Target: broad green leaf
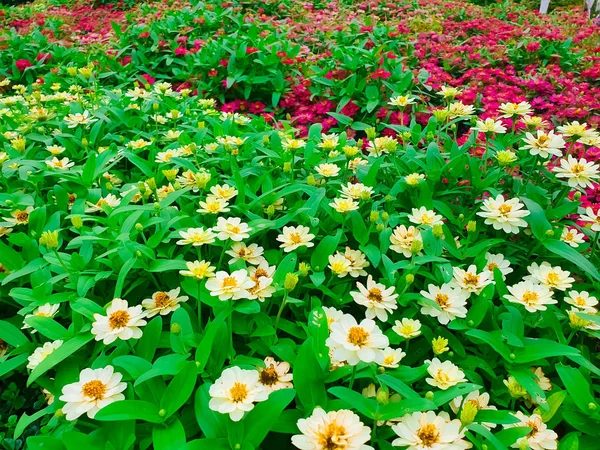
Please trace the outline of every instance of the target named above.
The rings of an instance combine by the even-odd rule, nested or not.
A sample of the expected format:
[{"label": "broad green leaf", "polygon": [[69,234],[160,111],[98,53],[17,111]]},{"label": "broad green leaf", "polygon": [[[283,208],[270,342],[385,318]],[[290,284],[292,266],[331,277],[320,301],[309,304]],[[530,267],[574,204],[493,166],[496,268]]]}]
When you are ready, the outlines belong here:
[{"label": "broad green leaf", "polygon": [[140,420],[153,423],[160,423],[164,420],[159,414],[159,407],[152,403],[140,400],[124,400],[120,401],[114,402],[99,410],[95,417],[95,420],[104,421]]},{"label": "broad green leaf", "polygon": [[189,362],[184,366],[168,385],[161,401],[161,408],[166,410],[165,418],[167,418],[174,414],[178,409],[182,407],[192,394],[195,386],[197,375],[197,368],[195,362]]}]

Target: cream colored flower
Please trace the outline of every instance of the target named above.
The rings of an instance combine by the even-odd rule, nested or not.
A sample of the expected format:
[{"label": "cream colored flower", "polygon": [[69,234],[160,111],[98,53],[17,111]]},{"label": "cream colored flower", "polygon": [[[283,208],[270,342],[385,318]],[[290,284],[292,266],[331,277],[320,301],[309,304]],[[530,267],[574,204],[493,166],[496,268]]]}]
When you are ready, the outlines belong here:
[{"label": "cream colored flower", "polygon": [[238,367],[231,367],[223,371],[221,375],[209,389],[209,394],[211,398],[209,402],[209,408],[222,414],[229,414],[230,419],[236,422],[241,420],[245,413],[252,410],[255,402],[267,400],[269,392],[259,381],[259,372],[255,370],[245,370]]},{"label": "cream colored flower", "polygon": [[405,176],[404,178],[404,182],[410,186],[417,186],[423,181],[427,178],[424,174],[416,173],[412,173],[410,174]]},{"label": "cream colored flower", "polygon": [[336,322],[340,321],[344,315],[343,311],[338,310],[333,307],[327,307],[323,306],[322,308],[324,311],[328,322],[329,330],[330,332],[331,330],[331,325]]},{"label": "cream colored flower", "polygon": [[82,113],[69,114],[64,118],[64,122],[67,123],[68,128],[74,128],[80,125],[88,125],[92,123],[97,121],[98,119],[90,117],[90,114],[87,110]]},{"label": "cream colored flower", "polygon": [[471,265],[465,270],[457,267],[453,267],[453,272],[454,280],[461,289],[470,294],[473,293],[477,295],[488,285],[495,283],[491,278],[491,274],[489,271],[485,270],[480,273],[477,273],[477,269],[475,265]]},{"label": "cream colored flower", "polygon": [[336,275],[340,278],[344,277],[348,274],[351,267],[351,262],[341,253],[338,252],[334,255],[330,255],[328,258],[329,264],[328,266],[332,273]]},{"label": "cream colored flower", "polygon": [[334,177],[338,175],[340,171],[340,169],[337,165],[329,163],[324,163],[317,166],[315,168],[316,172],[318,173],[325,178]]},{"label": "cream colored flower", "polygon": [[530,214],[528,210],[523,210],[524,205],[516,198],[505,200],[504,195],[498,195],[495,199],[491,197],[485,200],[478,215],[485,218],[485,224],[492,225],[495,230],[502,230],[507,233],[512,233],[517,234],[520,227],[526,227],[527,223],[522,219]]},{"label": "cream colored flower", "polygon": [[30,214],[35,209],[31,206],[27,206],[23,211],[18,209],[10,213],[10,217],[3,217],[3,220],[8,223],[12,226],[23,225],[27,225],[29,222]]},{"label": "cream colored flower", "polygon": [[467,119],[474,115],[475,109],[473,105],[466,105],[459,101],[458,102],[454,102],[450,104],[447,111],[449,119],[453,120],[454,119]]},{"label": "cream colored flower", "polygon": [[216,185],[210,188],[210,191],[213,196],[217,198],[222,199],[227,201],[230,200],[238,194],[238,191],[233,187],[226,184],[221,185]]},{"label": "cream colored flower", "polygon": [[502,113],[501,117],[506,118],[511,118],[515,116],[524,116],[531,115],[533,110],[530,104],[525,101],[518,103],[502,103],[499,108],[499,112]]},{"label": "cream colored flower", "polygon": [[173,157],[174,158],[179,157],[181,156],[181,152],[177,149],[169,149],[162,152],[158,152],[156,156],[155,162],[158,163],[170,163]]},{"label": "cream colored flower", "polygon": [[416,102],[415,98],[409,95],[404,96],[400,95],[392,97],[391,97],[389,103],[388,101],[388,105],[393,106],[399,107],[403,108],[409,105],[415,104]]},{"label": "cream colored flower", "polygon": [[492,118],[488,118],[484,120],[477,120],[476,126],[472,128],[476,131],[484,133],[491,133],[502,134],[506,133],[507,129],[501,121]]},{"label": "cream colored flower", "polygon": [[443,217],[432,210],[429,210],[425,207],[418,208],[420,209],[413,208],[412,213],[408,215],[409,221],[417,225],[423,225],[427,226],[442,225],[443,223]]},{"label": "cream colored flower", "polygon": [[229,260],[229,264],[233,264],[238,261],[242,260],[252,265],[258,265],[265,261],[266,261],[263,255],[264,249],[256,244],[251,244],[248,246],[242,242],[236,242],[232,245],[232,249],[225,252],[233,258]]},{"label": "cream colored flower", "polygon": [[598,305],[598,299],[594,296],[590,295],[587,291],[577,291],[573,290],[568,292],[564,299],[565,302],[574,306],[579,309],[592,314],[596,314],[596,305]]},{"label": "cream colored flower", "polygon": [[563,135],[576,139],[593,134],[593,131],[589,129],[586,123],[581,123],[581,125],[578,121],[574,121],[570,123],[568,122],[563,125],[557,127],[557,131]]},{"label": "cream colored flower", "polygon": [[85,210],[87,213],[92,212],[103,211],[103,206],[106,205],[113,209],[119,206],[122,201],[113,194],[109,194],[105,197],[101,197],[95,204],[90,202],[86,202],[88,206]]},{"label": "cream colored flower", "polygon": [[326,412],[321,407],[316,407],[309,418],[298,420],[297,426],[302,434],[292,436],[292,444],[297,448],[303,450],[375,450],[371,446],[364,444],[371,439],[371,429],[362,423],[359,416],[349,410],[342,410]]},{"label": "cream colored flower", "polygon": [[399,295],[394,293],[394,287],[386,288],[385,285],[375,282],[370,274],[367,280],[366,287],[361,283],[357,281],[357,287],[360,292],[349,292],[356,303],[366,307],[366,319],[373,319],[376,317],[383,322],[387,321],[388,313],[392,313],[398,306],[396,300]]},{"label": "cream colored flower", "polygon": [[462,318],[466,317],[467,311],[466,304],[470,294],[467,292],[457,287],[453,287],[450,283],[446,283],[439,287],[429,283],[428,287],[428,291],[423,290],[419,293],[426,298],[436,303],[439,309],[430,304],[426,303],[422,303],[421,313],[432,317],[436,317],[442,325],[446,325],[457,317]]},{"label": "cream colored flower", "polygon": [[193,277],[199,280],[206,278],[214,277],[214,272],[216,269],[213,265],[212,267],[210,263],[203,260],[201,261],[186,262],[187,270],[181,270],[179,273],[184,276]]},{"label": "cream colored flower", "polygon": [[452,99],[462,93],[462,90],[459,89],[454,87],[446,86],[442,86],[438,94],[442,95],[444,99]]},{"label": "cream colored flower", "polygon": [[579,232],[576,228],[572,227],[570,228],[566,227],[562,229],[560,240],[566,243],[572,247],[577,248],[581,244],[585,242],[585,235]]},{"label": "cream colored flower", "polygon": [[421,324],[419,320],[404,318],[402,318],[401,321],[396,320],[392,330],[402,337],[406,339],[411,339],[420,335]]},{"label": "cream colored flower", "polygon": [[389,346],[389,341],[372,319],[364,319],[359,325],[353,316],[345,313],[340,320],[330,325],[331,333],[329,337],[326,341],[326,345],[333,350],[334,358],[340,361],[346,361],[351,365],[357,365],[360,361],[367,362],[373,362],[380,356],[382,349]]},{"label": "cream colored flower", "polygon": [[180,308],[180,303],[185,302],[190,298],[186,296],[179,296],[180,288],[176,288],[167,292],[163,291],[155,292],[150,299],[146,299],[141,302],[146,311],[146,317],[150,318],[158,314],[162,315],[166,315]]},{"label": "cream colored flower", "polygon": [[429,385],[445,390],[459,383],[467,381],[459,367],[448,361],[441,362],[438,358],[434,358],[433,360],[424,362],[429,363],[428,370],[429,375],[433,378],[427,378],[426,381]]},{"label": "cream colored flower", "polygon": [[504,280],[505,280],[507,275],[513,272],[513,270],[510,266],[510,262],[505,259],[504,255],[500,254],[492,254],[488,252],[485,256],[486,262],[485,270],[490,272],[490,278],[494,279],[493,278],[494,269],[498,269],[501,273]]},{"label": "cream colored flower", "polygon": [[349,183],[345,186],[342,186],[342,197],[359,200],[366,200],[370,198],[374,189],[365,185],[361,183]]},{"label": "cream colored flower", "polygon": [[45,161],[46,164],[49,168],[54,169],[65,170],[70,168],[74,166],[74,162],[72,162],[67,158],[65,158],[59,159],[55,157],[49,161]]},{"label": "cream colored flower", "polygon": [[550,156],[562,157],[562,151],[565,147],[566,143],[561,135],[556,135],[553,131],[549,131],[547,134],[541,130],[537,130],[537,136],[535,136],[531,133],[527,132],[526,137],[522,140],[527,144],[523,146],[523,149],[527,149],[531,155],[538,155],[543,158],[547,158]]},{"label": "cream colored flower", "polygon": [[117,338],[121,340],[138,339],[142,337],[142,331],[140,327],[146,325],[145,314],[142,309],[142,305],[138,305],[129,307],[127,301],[119,298],[115,298],[107,309],[106,315],[94,314],[94,321],[92,324],[92,333],[97,341],[102,340],[105,345],[114,342]]},{"label": "cream colored flower", "polygon": [[67,403],[61,408],[67,420],[72,421],[84,414],[93,419],[99,410],[116,401],[124,400],[125,396],[121,393],[127,388],[127,384],[121,381],[122,375],[114,370],[113,366],[109,365],[103,368],[97,369],[86,368],[82,370],[80,374],[79,381],[66,385],[62,389],[62,394],[58,399]]},{"label": "cream colored flower", "polygon": [[398,368],[400,362],[407,354],[400,349],[395,349],[388,347],[383,350],[383,352],[379,353],[377,359],[374,361],[379,365],[386,368]]},{"label": "cream colored flower", "polygon": [[258,382],[264,386],[269,393],[282,389],[293,388],[293,384],[292,382],[293,376],[290,372],[290,365],[286,362],[277,362],[273,357],[266,357],[264,361],[265,368],[258,368],[259,373]]},{"label": "cream colored flower", "polygon": [[349,247],[346,247],[345,251],[344,256],[350,263],[350,267],[348,271],[349,275],[355,278],[359,276],[366,276],[367,272],[363,269],[370,266],[370,263],[366,259],[365,254],[359,250],[353,250]]},{"label": "cream colored flower", "polygon": [[392,429],[399,437],[392,442],[393,446],[403,447],[406,450],[458,450],[471,448],[471,444],[463,440],[465,431],[461,431],[462,426],[460,420],[456,419],[452,420],[446,412],[441,412],[437,414],[433,411],[417,412],[403,416],[397,425],[392,426]]},{"label": "cream colored flower", "polygon": [[288,253],[300,247],[300,246],[313,247],[315,243],[311,242],[314,239],[315,235],[310,233],[310,228],[300,225],[296,227],[283,227],[283,233],[277,237],[277,241],[281,242],[280,248],[284,249],[284,252]]},{"label": "cream colored flower", "polygon": [[575,159],[572,155],[568,155],[568,158],[560,160],[560,167],[556,166],[552,169],[557,178],[566,178],[570,187],[593,188],[595,182],[600,178],[599,169],[600,165],[589,162],[585,158]]},{"label": "cream colored flower", "polygon": [[580,220],[586,222],[590,222],[591,224],[590,229],[593,231],[600,232],[600,209],[595,213],[591,207],[587,207],[584,215],[583,212],[580,216]]},{"label": "cream colored flower", "polygon": [[338,212],[344,214],[348,213],[355,210],[359,210],[359,204],[354,200],[350,198],[343,197],[341,198],[336,198],[328,204]]},{"label": "cream colored flower", "polygon": [[200,201],[199,204],[200,208],[196,211],[202,214],[217,214],[230,211],[229,204],[226,199],[218,198],[211,195],[207,196],[205,201]]},{"label": "cream colored flower", "polygon": [[559,266],[552,267],[548,262],[542,262],[540,265],[533,263],[526,268],[531,275],[525,277],[524,280],[529,280],[535,283],[540,283],[546,286],[550,289],[555,289],[563,291],[572,287],[572,282],[576,280],[570,276],[570,272],[562,270]]},{"label": "cream colored flower", "polygon": [[43,346],[36,348],[32,354],[28,357],[28,361],[27,368],[31,370],[35,369],[44,359],[50,355],[56,350],[63,344],[63,340],[57,340],[53,342],[47,342],[43,344]]},{"label": "cream colored flower", "polygon": [[[260,301],[260,302],[264,302],[266,298],[270,298],[276,290],[272,285],[273,284],[272,271],[270,276],[261,275],[263,269],[259,268],[251,268],[256,270],[250,273],[250,278],[254,283],[253,287],[248,289],[248,299],[256,299]],[[264,265],[268,267],[267,263],[265,261]]]},{"label": "cream colored flower", "polygon": [[226,219],[220,216],[217,221],[217,225],[213,227],[213,231],[217,232],[216,237],[221,240],[231,239],[233,241],[238,242],[250,237],[249,232],[253,230],[238,217],[234,217]]},{"label": "cream colored flower", "polygon": [[[30,314],[25,315],[25,319],[32,317],[44,317],[53,318],[57,313],[59,309],[60,305],[58,304],[53,304],[47,303],[38,307]],[[24,322],[24,323],[21,329],[28,329],[32,327]],[[32,330],[32,334],[36,332],[36,330]]]},{"label": "cream colored flower", "polygon": [[537,284],[531,281],[524,281],[512,286],[508,286],[509,295],[505,295],[506,299],[513,303],[518,303],[523,305],[528,312],[533,312],[546,310],[546,305],[551,304],[557,304],[556,300],[552,298],[552,291],[546,286]]},{"label": "cream colored flower", "polygon": [[249,294],[248,289],[252,288],[255,284],[253,280],[249,278],[247,271],[244,269],[240,269],[229,274],[224,271],[219,271],[206,282],[206,287],[210,292],[210,296],[218,296],[220,300],[224,301],[230,299],[235,300],[243,298],[249,298]]},{"label": "cream colored flower", "polygon": [[403,224],[394,229],[393,233],[390,237],[390,243],[391,241],[390,249],[405,256],[405,257],[410,258],[412,254],[413,245],[416,241],[422,249],[422,238],[419,229],[413,226],[406,228]]},{"label": "cream colored flower", "polygon": [[554,431],[547,428],[540,415],[534,414],[528,417],[522,411],[518,411],[513,414],[520,421],[518,422],[504,425],[505,428],[520,427],[527,427],[531,428],[530,433],[526,436],[519,439],[510,447],[520,449],[525,448],[529,448],[532,450],[553,450],[557,449],[557,444],[558,436]]},{"label": "cream colored flower", "polygon": [[191,244],[194,246],[202,246],[202,245],[214,243],[216,236],[210,228],[206,230],[201,227],[199,228],[190,228],[185,231],[179,231],[179,235],[183,238],[176,242],[177,245],[186,245]]}]

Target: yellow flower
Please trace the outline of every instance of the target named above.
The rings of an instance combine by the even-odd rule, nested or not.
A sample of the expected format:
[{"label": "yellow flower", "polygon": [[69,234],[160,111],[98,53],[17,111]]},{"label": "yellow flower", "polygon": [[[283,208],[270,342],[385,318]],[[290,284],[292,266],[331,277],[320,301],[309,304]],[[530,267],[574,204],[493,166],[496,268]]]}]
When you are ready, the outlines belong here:
[{"label": "yellow flower", "polygon": [[209,278],[214,276],[215,267],[210,265],[210,262],[206,262],[205,260],[200,261],[186,262],[187,270],[181,270],[179,273],[184,276],[193,277],[199,280],[206,278]]},{"label": "yellow flower", "polygon": [[437,355],[439,355],[449,351],[448,343],[447,339],[440,336],[437,337],[432,340],[432,346],[433,352]]}]

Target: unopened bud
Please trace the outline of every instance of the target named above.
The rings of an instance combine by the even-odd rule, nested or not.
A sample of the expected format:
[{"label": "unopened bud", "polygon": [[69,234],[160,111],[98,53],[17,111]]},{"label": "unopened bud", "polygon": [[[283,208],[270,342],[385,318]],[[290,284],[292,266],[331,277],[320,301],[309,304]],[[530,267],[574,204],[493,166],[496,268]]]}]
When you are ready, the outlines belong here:
[{"label": "unopened bud", "polygon": [[373,140],[376,138],[377,133],[375,128],[373,127],[369,127],[371,128],[367,128],[365,131],[366,134],[368,139]]},{"label": "unopened bud", "polygon": [[374,223],[378,221],[379,217],[379,212],[377,211],[371,211],[369,220]]},{"label": "unopened bud", "polygon": [[291,172],[292,168],[292,166],[291,162],[284,162],[283,168],[283,172],[287,173]]},{"label": "unopened bud", "polygon": [[434,393],[432,391],[428,391],[425,395],[425,398],[429,400],[432,400],[434,397]]},{"label": "unopened bud", "polygon": [[165,417],[167,413],[168,412],[164,409],[160,409],[158,413],[160,417]]},{"label": "unopened bud", "polygon": [[177,335],[178,335],[182,332],[181,327],[178,323],[173,323],[171,326],[170,330],[172,334]]},{"label": "unopened bud", "polygon": [[147,179],[145,183],[151,190],[155,190],[157,187],[155,179],[153,177],[148,179]]},{"label": "unopened bud", "polygon": [[158,111],[159,107],[159,104],[155,103],[152,106],[154,111]]},{"label": "unopened bud", "polygon": [[88,140],[86,138],[82,138],[82,146],[87,147],[89,144]]},{"label": "unopened bud", "polygon": [[575,191],[574,197],[573,195],[574,200],[578,201],[578,199],[579,201],[582,195],[581,192],[577,191],[576,193]]},{"label": "unopened bud", "polygon": [[476,221],[469,221],[466,228],[467,228],[467,231],[473,233],[471,232],[475,232],[477,227]]},{"label": "unopened bud", "polygon": [[379,388],[376,395],[376,399],[378,403],[384,405],[388,404],[389,400],[389,393],[388,391],[381,388]]},{"label": "unopened bud", "polygon": [[441,224],[437,224],[432,227],[432,231],[434,236],[439,239],[443,239],[444,237],[444,233],[443,228]]},{"label": "unopened bud", "polygon": [[74,228],[78,229],[82,228],[83,224],[83,222],[81,216],[77,215],[71,217],[71,223]]},{"label": "unopened bud", "polygon": [[382,224],[377,224],[376,227],[376,231],[378,232],[382,232],[385,228],[386,227]]},{"label": "unopened bud", "polygon": [[313,175],[309,175],[307,178],[307,184],[311,186],[315,186],[316,185],[316,181],[314,176]]},{"label": "unopened bud", "polygon": [[299,279],[298,275],[297,275],[293,273],[287,273],[284,282],[284,288],[289,292],[290,292],[295,288],[297,284]]},{"label": "unopened bud", "polygon": [[161,207],[159,203],[155,202],[153,205],[155,212],[160,212]]},{"label": "unopened bud", "polygon": [[52,231],[44,231],[41,235],[39,241],[40,245],[42,245],[50,249],[54,249],[58,248],[58,230]]},{"label": "unopened bud", "polygon": [[465,401],[460,416],[461,425],[466,426],[473,423],[478,411],[477,403],[473,401]]},{"label": "unopened bud", "polygon": [[381,217],[383,221],[388,221],[389,219],[389,213],[388,213],[384,211],[383,213],[382,211]]},{"label": "unopened bud", "polygon": [[421,240],[414,239],[411,245],[411,253],[414,255],[420,253],[423,248],[423,244]]},{"label": "unopened bud", "polygon": [[140,223],[136,223],[135,225],[135,229],[140,232],[144,230],[144,226]]},{"label": "unopened bud", "polygon": [[554,231],[552,230],[547,230],[545,233],[546,236],[550,237],[554,236]]},{"label": "unopened bud", "polygon": [[408,286],[414,282],[414,275],[412,274],[407,274],[405,277],[405,281]]},{"label": "unopened bud", "polygon": [[307,276],[311,268],[309,264],[305,262],[301,262],[299,265],[299,271],[301,276]]}]

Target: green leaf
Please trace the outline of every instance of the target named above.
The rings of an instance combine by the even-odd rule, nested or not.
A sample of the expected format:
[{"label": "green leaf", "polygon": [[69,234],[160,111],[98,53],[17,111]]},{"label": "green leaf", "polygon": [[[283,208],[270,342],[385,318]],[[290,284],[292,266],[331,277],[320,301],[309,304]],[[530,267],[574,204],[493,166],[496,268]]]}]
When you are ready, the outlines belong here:
[{"label": "green leaf", "polygon": [[348,388],[340,386],[329,388],[328,392],[347,403],[349,409],[355,409],[365,416],[371,419],[375,419],[379,417],[378,408],[378,403],[373,399],[364,397],[364,396],[357,392]]},{"label": "green leaf", "polygon": [[322,239],[313,252],[311,256],[311,266],[314,271],[317,272],[324,270],[328,264],[328,259],[330,255],[333,255],[339,243],[343,231],[339,229],[334,236],[329,235]]},{"label": "green leaf", "polygon": [[150,362],[154,357],[162,331],[162,317],[158,314],[144,327],[143,334],[136,347],[137,354],[142,358]]},{"label": "green leaf", "polygon": [[49,317],[38,316],[34,316],[25,319],[25,323],[26,323],[38,331],[43,335],[50,339],[55,340],[64,339],[68,334],[68,330],[63,327],[63,326],[53,319]]},{"label": "green leaf", "polygon": [[540,415],[545,423],[549,422],[556,413],[560,407],[567,396],[567,391],[559,391],[552,394],[547,400],[547,411],[545,411],[539,407],[534,410],[534,412]]},{"label": "green leaf", "polygon": [[323,372],[314,353],[312,338],[308,338],[300,347],[294,368],[294,384],[300,401],[307,411],[311,411],[317,406],[325,407],[327,403],[327,393],[325,389],[324,378]]},{"label": "green leaf", "polygon": [[197,368],[195,362],[190,362],[186,364],[172,380],[169,384],[161,400],[161,408],[166,409],[166,414],[165,418],[167,418],[174,414],[191,396],[195,386],[197,375]]},{"label": "green leaf", "polygon": [[504,410],[492,410],[484,409],[477,412],[475,419],[476,422],[481,423],[508,424],[516,423],[520,421],[519,419],[514,416],[512,411]]},{"label": "green leaf", "polygon": [[209,394],[210,383],[206,383],[196,391],[194,406],[196,419],[200,428],[206,437],[211,439],[227,437],[227,427],[228,415],[221,414],[209,408],[210,395]]},{"label": "green leaf", "polygon": [[14,347],[19,347],[30,343],[27,337],[15,326],[9,322],[4,321],[0,321],[0,338],[10,345]]},{"label": "green leaf", "polygon": [[596,280],[600,280],[600,273],[594,264],[588,259],[583,256],[573,248],[566,243],[558,240],[546,240],[543,244],[548,250],[557,255],[572,263],[585,272],[591,277]]},{"label": "green leaf", "polygon": [[552,230],[552,226],[547,219],[543,208],[537,203],[529,198],[523,197],[521,199],[526,206],[530,213],[530,215],[524,218],[529,224],[534,235],[538,240],[543,241],[547,240],[548,236],[546,234],[547,231]]},{"label": "green leaf", "polygon": [[596,409],[598,405],[592,394],[592,389],[590,383],[578,369],[562,364],[557,364],[556,367],[557,372],[571,398],[582,412],[589,414],[591,411],[589,406],[593,404]]},{"label": "green leaf", "polygon": [[104,421],[142,420],[147,422],[156,423],[160,423],[164,420],[159,414],[159,409],[157,405],[146,401],[138,400],[124,400],[120,401],[114,402],[99,410],[95,417],[95,420]]},{"label": "green leaf", "polygon": [[154,450],[187,450],[186,441],[186,434],[183,426],[179,420],[174,420],[166,426],[159,425],[152,427],[152,441]]},{"label": "green leaf", "polygon": [[57,405],[56,404],[52,404],[38,411],[30,416],[25,413],[20,417],[16,425],[14,432],[13,438],[18,439],[29,425],[36,421],[45,415],[53,413],[56,409]]},{"label": "green leaf", "polygon": [[559,444],[559,450],[579,450],[579,437],[577,432],[570,432],[560,439]]},{"label": "green leaf", "polygon": [[254,448],[258,448],[276,422],[277,419],[283,411],[292,401],[296,394],[294,389],[283,389],[271,393],[266,401],[258,403],[244,418],[244,424],[246,431],[243,443],[245,445],[250,445]]}]

